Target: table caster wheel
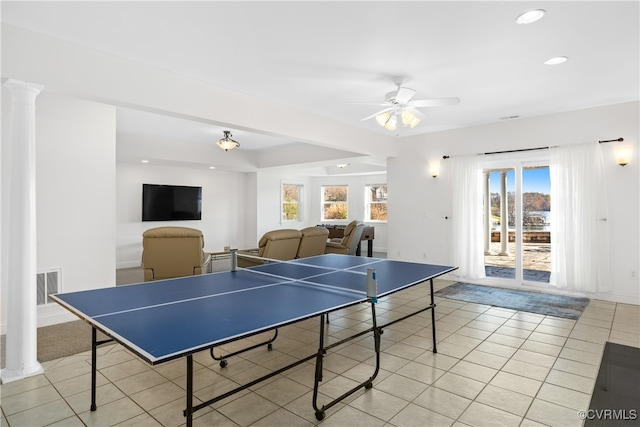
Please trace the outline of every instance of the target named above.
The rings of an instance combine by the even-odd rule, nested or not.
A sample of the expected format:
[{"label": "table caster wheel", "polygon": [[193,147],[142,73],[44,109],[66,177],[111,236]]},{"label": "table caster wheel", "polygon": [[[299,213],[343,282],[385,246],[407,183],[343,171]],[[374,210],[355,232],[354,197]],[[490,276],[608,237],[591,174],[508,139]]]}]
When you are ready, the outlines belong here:
[{"label": "table caster wheel", "polygon": [[223,361],[220,361],[220,366],[221,368],[225,368],[228,364],[229,363],[225,360],[221,360]]},{"label": "table caster wheel", "polygon": [[273,347],[271,343],[269,343],[267,347],[268,351],[272,351]]},{"label": "table caster wheel", "polygon": [[316,419],[319,421],[323,420],[325,416],[325,413],[322,411],[316,411],[315,414]]}]

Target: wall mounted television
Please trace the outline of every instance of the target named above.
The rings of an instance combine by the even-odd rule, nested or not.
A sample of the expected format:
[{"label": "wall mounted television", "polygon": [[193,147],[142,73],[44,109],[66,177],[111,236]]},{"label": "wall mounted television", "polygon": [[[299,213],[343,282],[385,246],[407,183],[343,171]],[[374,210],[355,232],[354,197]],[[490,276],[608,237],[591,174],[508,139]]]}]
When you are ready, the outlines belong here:
[{"label": "wall mounted television", "polygon": [[142,193],[142,221],[171,221],[194,220],[201,220],[202,191],[202,187],[148,184],[143,184]]}]

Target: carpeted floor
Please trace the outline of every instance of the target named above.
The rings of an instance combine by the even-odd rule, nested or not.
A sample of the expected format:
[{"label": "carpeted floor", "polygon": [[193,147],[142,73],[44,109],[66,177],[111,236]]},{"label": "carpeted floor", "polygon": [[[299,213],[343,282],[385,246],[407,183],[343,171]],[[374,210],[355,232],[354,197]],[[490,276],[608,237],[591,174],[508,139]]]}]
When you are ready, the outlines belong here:
[{"label": "carpeted floor", "polygon": [[435,292],[437,296],[445,298],[465,301],[528,312],[578,320],[581,314],[589,303],[589,299],[542,293],[484,286],[459,282]]},{"label": "carpeted floor", "polygon": [[[43,362],[87,351],[91,349],[91,326],[83,321],[79,320],[50,326],[38,328],[37,333],[38,361]],[[1,367],[5,367],[5,352],[2,351]],[[6,336],[3,334],[1,343],[3,350],[5,345]],[[99,333],[98,339],[105,339],[104,335]]]}]

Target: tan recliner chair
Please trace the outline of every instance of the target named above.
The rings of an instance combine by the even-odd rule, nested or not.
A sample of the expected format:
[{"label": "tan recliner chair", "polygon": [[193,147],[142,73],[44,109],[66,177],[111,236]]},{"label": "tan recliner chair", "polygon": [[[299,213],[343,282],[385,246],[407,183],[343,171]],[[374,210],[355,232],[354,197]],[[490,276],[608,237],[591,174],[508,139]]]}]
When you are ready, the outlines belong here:
[{"label": "tan recliner chair", "polygon": [[204,242],[202,231],[193,228],[169,226],[149,229],[143,233],[143,247],[142,266],[144,270],[144,280],[148,281],[202,274],[205,270],[211,257],[203,252]]},{"label": "tan recliner chair", "polygon": [[249,250],[242,250],[238,251],[238,266],[244,268],[262,264],[261,260],[241,256],[244,254],[271,259],[284,260],[293,260],[296,256],[302,235],[299,230],[291,229],[282,229],[280,230],[273,230],[268,232],[263,235],[258,244],[258,248]]},{"label": "tan recliner chair", "polygon": [[364,229],[365,224],[358,221],[351,221],[344,230],[344,235],[342,239],[332,239],[326,244],[325,253],[330,253],[351,255],[355,255],[359,243]]},{"label": "tan recliner chair", "polygon": [[302,229],[301,232],[302,236],[297,253],[296,258],[302,258],[320,255],[324,254],[328,238],[329,232],[328,228],[315,226]]}]

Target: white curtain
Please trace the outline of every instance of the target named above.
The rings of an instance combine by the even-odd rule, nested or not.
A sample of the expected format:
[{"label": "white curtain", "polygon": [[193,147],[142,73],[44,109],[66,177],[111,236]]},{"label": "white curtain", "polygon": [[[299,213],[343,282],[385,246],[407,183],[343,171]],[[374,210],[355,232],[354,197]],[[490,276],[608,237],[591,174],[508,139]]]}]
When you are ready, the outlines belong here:
[{"label": "white curtain", "polygon": [[452,248],[453,252],[452,257],[454,265],[459,268],[453,274],[461,278],[472,279],[485,278],[484,253],[483,215],[483,203],[482,170],[483,165],[481,156],[472,157],[456,158],[452,159]]},{"label": "white curtain", "polygon": [[551,209],[551,229],[552,261],[551,284],[570,290],[585,292],[598,292],[611,290],[609,270],[609,242],[606,188],[603,159],[599,142],[585,144],[565,145],[550,149]]}]

